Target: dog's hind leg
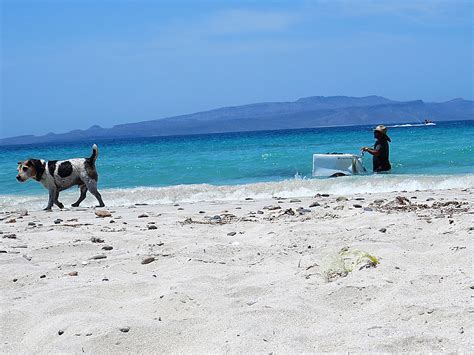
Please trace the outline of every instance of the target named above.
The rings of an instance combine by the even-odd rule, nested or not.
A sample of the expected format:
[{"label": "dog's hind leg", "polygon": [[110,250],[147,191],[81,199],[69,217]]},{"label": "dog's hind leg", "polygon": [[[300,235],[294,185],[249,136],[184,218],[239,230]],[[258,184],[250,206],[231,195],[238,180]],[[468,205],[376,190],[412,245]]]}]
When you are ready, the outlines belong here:
[{"label": "dog's hind leg", "polygon": [[65,208],[64,207],[64,206],[61,202],[60,203],[58,199],[59,197],[59,190],[57,190],[55,195],[55,199],[54,203],[61,209]]},{"label": "dog's hind leg", "polygon": [[97,207],[104,207],[105,205],[100,194],[97,189],[97,183],[95,180],[91,179],[87,180],[85,182],[88,190],[95,196],[99,203],[99,206]]},{"label": "dog's hind leg", "polygon": [[87,190],[88,190],[86,185],[82,184],[84,185],[80,185],[80,196],[78,200],[74,203],[73,202],[72,207],[78,207],[80,204],[86,197]]}]

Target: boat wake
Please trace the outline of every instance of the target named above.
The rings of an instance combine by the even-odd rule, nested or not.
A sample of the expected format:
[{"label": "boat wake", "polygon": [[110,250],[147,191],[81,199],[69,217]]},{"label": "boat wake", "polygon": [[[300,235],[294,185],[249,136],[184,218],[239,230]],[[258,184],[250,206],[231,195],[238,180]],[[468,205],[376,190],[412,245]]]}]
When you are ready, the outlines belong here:
[{"label": "boat wake", "polygon": [[419,127],[432,126],[436,126],[436,123],[431,122],[429,123],[411,124],[403,124],[387,126],[387,128],[397,128],[414,127]]}]

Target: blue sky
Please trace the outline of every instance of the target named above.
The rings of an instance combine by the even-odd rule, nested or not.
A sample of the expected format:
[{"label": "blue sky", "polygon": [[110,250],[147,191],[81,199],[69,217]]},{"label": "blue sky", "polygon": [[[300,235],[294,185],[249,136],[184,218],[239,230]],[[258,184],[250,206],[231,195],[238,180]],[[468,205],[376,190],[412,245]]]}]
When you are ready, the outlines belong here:
[{"label": "blue sky", "polygon": [[473,1],[382,1],[378,0],[342,1],[145,1],[1,0],[1,113],[0,136],[62,132],[77,128],[85,129],[96,123],[106,128],[120,123],[141,121],[194,112],[219,107],[265,101],[288,101],[315,95],[341,95],[362,96],[374,94],[400,100],[443,101],[458,97],[473,99]]}]

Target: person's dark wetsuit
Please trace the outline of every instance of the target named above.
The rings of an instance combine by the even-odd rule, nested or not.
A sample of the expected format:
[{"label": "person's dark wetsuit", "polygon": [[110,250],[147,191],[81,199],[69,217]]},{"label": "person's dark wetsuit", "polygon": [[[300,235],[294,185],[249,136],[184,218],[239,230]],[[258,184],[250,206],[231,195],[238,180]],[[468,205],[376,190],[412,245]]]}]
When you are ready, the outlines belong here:
[{"label": "person's dark wetsuit", "polygon": [[391,165],[389,161],[389,144],[386,138],[380,138],[375,142],[374,146],[374,150],[379,152],[379,156],[373,155],[373,172],[382,172],[391,170]]}]

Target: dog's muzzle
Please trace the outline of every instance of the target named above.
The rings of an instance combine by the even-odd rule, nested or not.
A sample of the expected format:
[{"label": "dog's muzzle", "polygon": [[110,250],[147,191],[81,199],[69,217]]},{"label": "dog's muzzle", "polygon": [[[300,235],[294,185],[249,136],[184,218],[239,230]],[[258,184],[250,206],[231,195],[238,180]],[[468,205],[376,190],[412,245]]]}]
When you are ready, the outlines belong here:
[{"label": "dog's muzzle", "polygon": [[23,180],[20,176],[16,176],[17,181],[22,182],[23,182]]}]

